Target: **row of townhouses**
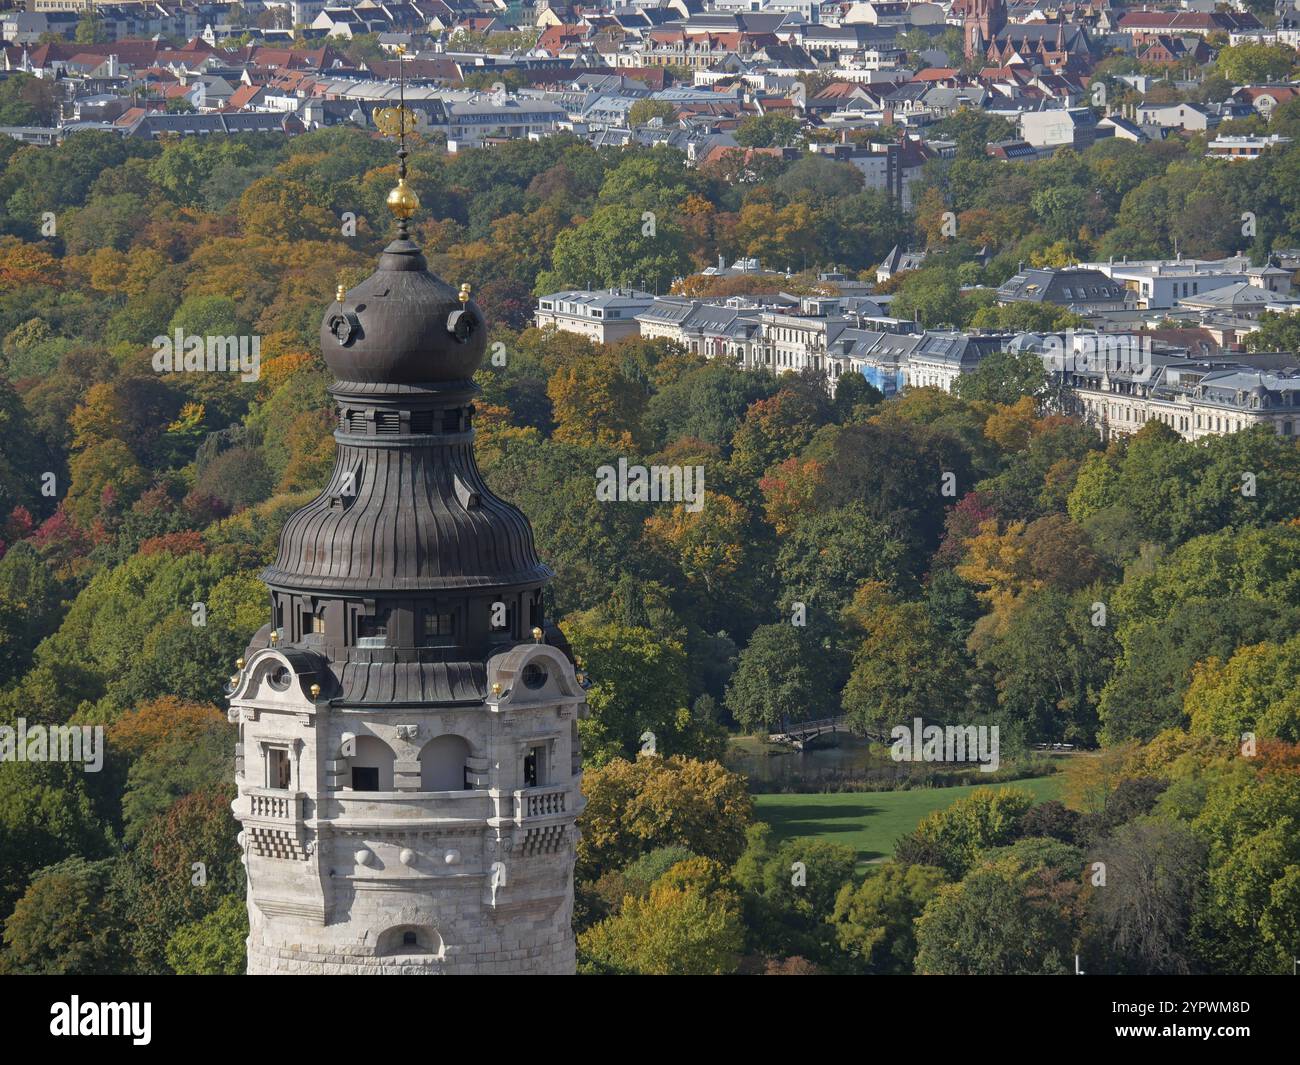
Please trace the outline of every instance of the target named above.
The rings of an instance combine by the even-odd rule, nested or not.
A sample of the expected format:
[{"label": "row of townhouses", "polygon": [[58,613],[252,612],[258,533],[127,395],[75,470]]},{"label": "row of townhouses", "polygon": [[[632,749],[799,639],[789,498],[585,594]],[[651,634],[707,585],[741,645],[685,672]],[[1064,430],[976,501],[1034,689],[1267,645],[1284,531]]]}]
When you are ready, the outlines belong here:
[{"label": "row of townhouses", "polygon": [[[1242,288],[1266,297],[1258,307],[1296,307],[1290,292],[1290,271],[1274,266],[1255,268],[1241,255],[1222,260],[1094,264],[1069,270],[1025,270],[997,291],[999,303],[1045,299],[1101,322],[1100,304],[1123,321],[1057,334],[968,332],[929,328],[889,315],[890,296],[870,294],[866,285],[849,282],[838,296],[796,296],[774,291],[771,295],[708,299],[656,295],[631,289],[561,291],[540,297],[534,314],[537,327],[571,331],[598,343],[612,343],[629,336],[668,340],[688,351],[748,369],[822,373],[832,391],[846,374],[860,374],[888,396],[907,388],[934,387],[947,391],[992,351],[1011,349],[1037,353],[1059,391],[1060,406],[1094,424],[1105,438],[1133,433],[1152,420],[1162,421],[1188,440],[1265,424],[1283,436],[1300,435],[1300,360],[1288,353],[1250,354],[1224,346],[1191,310],[1201,282],[1181,279],[1202,278],[1208,293],[1228,294]],[[1142,300],[1157,309],[1144,319],[1127,317]]]}]

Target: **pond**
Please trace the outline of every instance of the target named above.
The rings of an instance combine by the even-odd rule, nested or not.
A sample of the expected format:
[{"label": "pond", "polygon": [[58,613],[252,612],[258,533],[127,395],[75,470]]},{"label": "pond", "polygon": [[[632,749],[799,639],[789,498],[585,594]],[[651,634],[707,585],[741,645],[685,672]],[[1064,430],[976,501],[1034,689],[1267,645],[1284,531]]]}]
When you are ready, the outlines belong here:
[{"label": "pond", "polygon": [[780,790],[798,785],[808,786],[820,781],[850,778],[893,782],[910,774],[911,766],[897,764],[885,754],[872,752],[869,742],[863,738],[844,733],[817,738],[804,752],[753,737],[735,737],[729,744],[725,762],[728,768],[746,774],[754,791]]}]

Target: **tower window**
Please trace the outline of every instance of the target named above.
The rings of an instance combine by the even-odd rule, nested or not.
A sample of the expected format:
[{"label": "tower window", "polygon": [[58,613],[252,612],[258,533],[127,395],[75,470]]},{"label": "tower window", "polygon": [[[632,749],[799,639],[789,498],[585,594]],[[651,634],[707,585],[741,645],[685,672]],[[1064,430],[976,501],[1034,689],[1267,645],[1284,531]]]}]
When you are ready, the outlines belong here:
[{"label": "tower window", "polygon": [[288,790],[290,786],[291,776],[289,752],[286,748],[267,748],[267,778],[266,787],[271,789]]},{"label": "tower window", "polygon": [[369,767],[353,766],[352,771],[352,791],[359,791],[374,792],[379,790],[379,767]]},{"label": "tower window", "polygon": [[547,748],[543,746],[534,746],[529,748],[528,753],[525,757],[523,766],[524,774],[524,784],[527,788],[542,786],[547,783]]},{"label": "tower window", "polygon": [[455,613],[446,613],[433,610],[422,611],[422,644],[426,646],[445,643],[455,636]]},{"label": "tower window", "polygon": [[403,939],[402,941],[404,946],[417,946],[418,944],[416,933],[412,931],[408,931],[403,934]]},{"label": "tower window", "polygon": [[314,612],[311,618],[311,624],[310,631],[314,633],[325,633],[325,621],[323,613],[319,612]]},{"label": "tower window", "polygon": [[387,646],[388,638],[389,611],[385,610],[373,615],[358,615],[356,619],[357,629],[357,647],[362,648],[381,648]]}]

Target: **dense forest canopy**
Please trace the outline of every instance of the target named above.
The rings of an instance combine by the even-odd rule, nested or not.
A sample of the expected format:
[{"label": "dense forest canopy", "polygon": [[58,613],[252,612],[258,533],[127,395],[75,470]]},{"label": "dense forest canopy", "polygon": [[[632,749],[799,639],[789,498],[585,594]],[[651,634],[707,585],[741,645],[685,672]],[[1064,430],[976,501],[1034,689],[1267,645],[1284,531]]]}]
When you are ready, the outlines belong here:
[{"label": "dense forest canopy", "polygon": [[[790,290],[815,291],[819,268],[864,274],[895,244],[929,245],[926,266],[897,280],[896,310],[929,324],[1028,329],[1067,323],[1057,310],[994,309],[990,290],[1019,266],[1110,256],[1214,255],[1300,245],[1300,143],[1243,166],[1205,160],[1198,138],[1140,145],[1116,141],[1028,165],[989,160],[957,117],[958,158],[933,164],[908,216],[849,166],[819,157],[692,169],[671,149],[596,150],[567,136],[448,155],[418,147],[409,162],[423,210],[414,228],[436,273],[472,287],[504,355],[479,371],[478,456],[492,487],[530,516],[542,556],[557,572],[549,606],[592,679],[583,737],[592,805],[579,866],[583,953],[594,971],[730,970],[741,953],[876,971],[971,971],[953,932],[974,916],[1033,941],[1031,964],[1055,972],[1082,939],[1120,969],[1271,971],[1287,965],[1299,916],[1300,835],[1277,812],[1295,809],[1300,712],[1292,684],[1300,654],[1300,451],[1264,429],[1188,444],[1158,423],[1106,447],[1091,428],[1040,408],[1035,365],[997,359],[953,395],[924,388],[887,400],[862,380],[829,392],[819,376],[749,372],[638,337],[606,346],[528,326],[535,296],[567,286],[633,285],[661,292],[724,255],[791,269]],[[316,338],[336,286],[364,278],[388,235],[384,199],[396,176],[391,147],[350,128],[295,137],[200,138],[154,143],[84,132],[51,149],[0,139],[0,672],[0,722],[104,724],[113,756],[97,776],[61,764],[0,763],[1,967],[16,971],[226,971],[240,962],[242,872],[230,812],[230,730],[220,709],[230,664],[270,615],[258,572],[272,557],[282,521],[324,485],[333,461],[333,415]],[[780,886],[792,854],[757,827],[745,789],[716,764],[728,732],[841,713],[869,731],[912,719],[998,724],[1008,755],[1045,741],[1107,747],[1095,780],[1077,780],[1087,812],[1031,807],[1021,794],[988,793],[922,824],[884,871],[861,881],[841,847],[799,852],[835,889],[791,902]],[[1071,872],[1102,842],[1133,863],[1158,835],[1178,876],[1200,886],[1191,902],[1160,897],[1162,940],[1128,934],[1149,899],[1087,895]],[[593,473],[619,459],[704,468],[707,506],[598,502]],[[151,340],[175,334],[259,337],[260,374],[156,373]],[[663,927],[691,931],[681,948],[647,960],[630,948]],[[677,801],[719,828],[692,834],[665,812]],[[51,903],[79,916],[59,939],[42,926]],[[1231,757],[1243,732],[1263,745],[1253,762]],[[665,759],[634,760],[647,728]],[[209,872],[203,893],[180,875],[199,860]],[[1254,830],[1271,834],[1252,859],[1237,844]],[[1065,900],[1048,912],[1035,901],[1043,891]],[[958,237],[943,236],[943,213],[955,213]]]}]

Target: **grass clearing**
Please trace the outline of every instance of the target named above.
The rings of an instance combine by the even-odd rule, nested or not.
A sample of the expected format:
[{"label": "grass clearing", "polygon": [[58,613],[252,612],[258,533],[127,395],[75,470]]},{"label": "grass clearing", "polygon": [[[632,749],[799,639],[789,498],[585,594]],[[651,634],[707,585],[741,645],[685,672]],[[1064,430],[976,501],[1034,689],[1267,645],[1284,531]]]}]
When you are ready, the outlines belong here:
[{"label": "grass clearing", "polygon": [[[822,839],[847,845],[857,850],[860,862],[876,861],[891,856],[896,840],[912,830],[927,813],[947,806],[957,799],[972,794],[977,785],[900,791],[814,794],[762,794],[754,796],[758,818],[772,825],[774,837],[779,841],[790,839]],[[1060,773],[1001,785],[1022,788],[1033,793],[1037,801],[1058,798],[1062,779]]]}]

